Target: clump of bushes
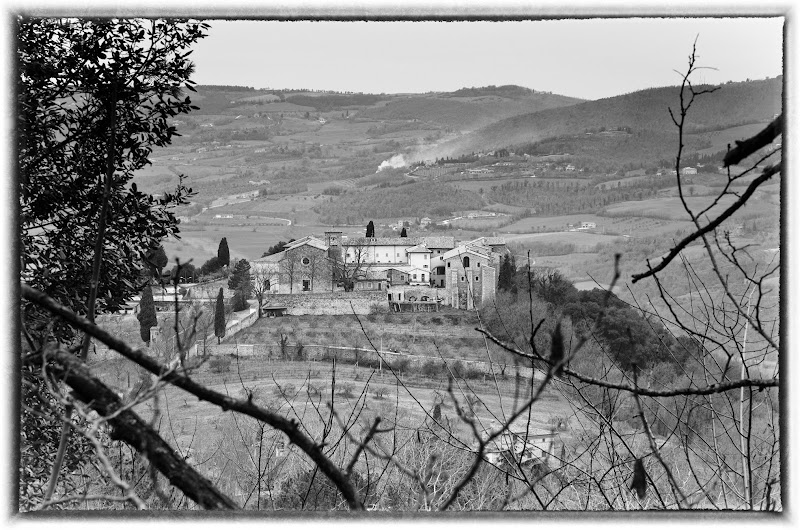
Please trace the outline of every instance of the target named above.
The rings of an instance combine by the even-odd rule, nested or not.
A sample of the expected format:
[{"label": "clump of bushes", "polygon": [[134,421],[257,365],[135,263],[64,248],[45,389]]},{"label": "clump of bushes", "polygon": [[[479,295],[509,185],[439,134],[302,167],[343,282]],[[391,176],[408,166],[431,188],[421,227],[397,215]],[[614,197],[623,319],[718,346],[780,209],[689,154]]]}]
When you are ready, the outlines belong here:
[{"label": "clump of bushes", "polygon": [[224,373],[230,371],[230,366],[232,362],[231,358],[227,356],[218,356],[210,358],[212,359],[209,362],[209,369],[214,373]]},{"label": "clump of bushes", "polygon": [[273,390],[274,395],[283,397],[287,399],[293,398],[296,394],[296,388],[294,384],[289,383],[282,386],[276,386]]},{"label": "clump of bushes", "polygon": [[353,392],[354,386],[350,383],[344,383],[339,386],[338,394],[345,398],[353,398],[354,396]]}]

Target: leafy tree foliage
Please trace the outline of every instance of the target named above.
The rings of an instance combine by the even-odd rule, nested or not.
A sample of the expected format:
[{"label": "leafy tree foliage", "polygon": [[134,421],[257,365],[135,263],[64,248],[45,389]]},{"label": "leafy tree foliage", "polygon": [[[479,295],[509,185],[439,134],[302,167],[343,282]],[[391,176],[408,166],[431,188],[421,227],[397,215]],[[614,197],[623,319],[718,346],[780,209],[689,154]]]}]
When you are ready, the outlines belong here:
[{"label": "leafy tree foliage", "polygon": [[214,331],[215,335],[218,339],[218,344],[221,338],[225,336],[226,327],[225,314],[224,294],[222,288],[220,288],[216,302],[215,308],[214,325]]},{"label": "leafy tree foliage", "polygon": [[295,240],[294,238],[288,240],[288,242],[280,241],[274,245],[268,248],[268,250],[263,253],[261,257],[265,257],[267,256],[276,254],[285,250],[287,246]]},{"label": "leafy tree foliage", "polygon": [[[97,312],[116,311],[141,288],[135,284],[145,253],[166,237],[178,233],[177,222],[170,208],[183,203],[191,190],[182,186],[158,200],[138,190],[130,181],[134,172],[147,164],[152,147],[168,145],[176,132],[169,120],[196,107],[180,91],[191,86],[192,63],[188,60],[189,48],[203,36],[206,24],[176,21],[53,19],[19,19],[17,56],[19,72],[17,88],[20,210],[21,279],[31,286],[47,293],[77,312],[86,314],[92,264],[91,252],[98,235],[99,206],[107,195],[108,208]],[[105,194],[103,178],[110,170],[113,177]],[[73,332],[60,328],[55,331],[67,339]],[[32,308],[24,306],[30,321]]]},{"label": "leafy tree foliage", "polygon": [[177,277],[180,283],[187,283],[196,281],[199,272],[196,266],[191,263],[180,264],[180,268],[176,264],[172,269],[172,276],[173,278]]},{"label": "leafy tree foliage", "polygon": [[236,290],[232,299],[231,305],[233,311],[241,311],[247,309],[249,306],[247,299],[244,293],[240,290]]},{"label": "leafy tree foliage", "polygon": [[514,257],[511,253],[507,253],[502,259],[498,276],[498,289],[507,291],[516,292],[516,266]]},{"label": "leafy tree foliage", "polygon": [[242,259],[236,263],[228,283],[229,288],[242,292],[245,297],[249,297],[251,295],[252,287],[252,282],[250,272],[251,267],[249,263],[246,259]]},{"label": "leafy tree foliage", "polygon": [[[181,182],[175,191],[157,199],[138,190],[131,180],[135,171],[144,167],[154,146],[168,146],[176,132],[170,120],[193,109],[190,98],[181,95],[184,88],[192,90],[190,47],[204,36],[207,24],[174,20],[66,19],[21,18],[17,20],[17,140],[20,207],[19,211],[20,279],[81,315],[117,311],[142,288],[140,283],[147,251],[158,246],[164,238],[178,233],[177,221],[170,208],[183,203],[192,192]],[[40,503],[44,488],[28,488],[48,473],[53,461],[52,443],[57,437],[57,419],[66,412],[62,404],[50,395],[38,374],[31,372],[22,390],[21,435],[31,443],[21,451],[20,506]],[[26,333],[40,342],[45,333],[63,343],[73,340],[76,332],[25,301],[20,305]],[[68,440],[62,482],[92,453],[88,441],[80,436]],[[31,474],[38,475],[36,480],[25,479]],[[98,296],[90,297],[93,287]]]},{"label": "leafy tree foliage", "polygon": [[150,333],[150,329],[158,324],[151,286],[147,285],[142,291],[139,309],[137,317],[140,323],[140,335],[143,341],[149,346],[151,338]]},{"label": "leafy tree foliage", "polygon": [[203,264],[200,269],[200,275],[207,275],[217,271],[221,269],[223,264],[218,257],[212,257]]},{"label": "leafy tree foliage", "polygon": [[222,267],[228,266],[230,262],[230,254],[228,246],[227,240],[224,236],[219,243],[217,257]]},{"label": "leafy tree foliage", "polygon": [[148,252],[145,257],[145,261],[150,269],[155,278],[160,278],[164,267],[166,267],[168,263],[168,258],[162,245],[159,245]]}]

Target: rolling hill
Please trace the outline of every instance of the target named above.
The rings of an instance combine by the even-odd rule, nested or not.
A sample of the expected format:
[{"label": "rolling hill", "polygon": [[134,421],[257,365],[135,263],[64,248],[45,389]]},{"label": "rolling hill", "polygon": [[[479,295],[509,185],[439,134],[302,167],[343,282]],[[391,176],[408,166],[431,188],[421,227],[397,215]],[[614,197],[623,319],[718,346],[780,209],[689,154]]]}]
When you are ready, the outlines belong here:
[{"label": "rolling hill", "polygon": [[[653,139],[646,144],[660,144],[666,134],[674,137],[675,129],[669,115],[669,108],[675,109],[679,104],[679,87],[663,87],[644,90],[624,95],[518,115],[501,120],[461,137],[444,143],[419,154],[424,160],[496,148],[521,145],[559,136],[584,135],[591,130],[598,131],[629,127],[632,134],[644,133]],[[698,97],[691,108],[688,118],[687,133],[699,135],[751,123],[766,122],[782,109],[782,75],[772,79],[726,84],[713,93]],[[669,145],[671,152],[675,149],[674,142]],[[700,86],[697,90],[710,87]]]},{"label": "rolling hill", "polygon": [[[451,93],[441,93],[409,96],[394,99],[379,107],[369,107],[359,115],[364,118],[378,120],[417,120],[436,123],[457,130],[473,130],[512,116],[573,105],[582,101],[576,98],[539,92],[521,87],[511,86],[507,87],[485,87],[459,90]],[[507,90],[497,90],[503,88]]]}]

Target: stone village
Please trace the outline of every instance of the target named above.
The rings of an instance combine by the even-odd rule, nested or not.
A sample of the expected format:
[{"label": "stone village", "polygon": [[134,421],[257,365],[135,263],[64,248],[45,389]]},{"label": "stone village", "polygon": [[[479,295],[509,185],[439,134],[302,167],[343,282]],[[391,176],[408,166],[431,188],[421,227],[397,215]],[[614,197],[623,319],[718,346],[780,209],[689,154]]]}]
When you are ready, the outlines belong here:
[{"label": "stone village", "polygon": [[264,309],[271,315],[293,314],[292,307],[304,297],[327,298],[326,294],[343,301],[368,299],[393,311],[437,311],[440,304],[457,309],[474,309],[494,299],[500,261],[507,250],[503,237],[483,237],[460,243],[451,236],[393,237],[369,237],[349,238],[336,231],[326,231],[323,238],[308,236],[290,243],[283,251],[251,261],[253,272],[267,283]]}]

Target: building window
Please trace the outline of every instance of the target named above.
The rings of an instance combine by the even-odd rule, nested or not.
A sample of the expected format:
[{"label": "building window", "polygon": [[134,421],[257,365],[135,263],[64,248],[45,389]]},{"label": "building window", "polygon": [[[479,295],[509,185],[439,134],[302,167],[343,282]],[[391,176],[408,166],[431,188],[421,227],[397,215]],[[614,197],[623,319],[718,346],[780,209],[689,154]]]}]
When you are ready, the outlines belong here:
[{"label": "building window", "polygon": [[310,280],[303,280],[302,282],[303,288],[302,286],[303,291],[309,291],[310,289]]},{"label": "building window", "polygon": [[461,278],[462,283],[464,281],[465,279],[465,278],[463,275]]},{"label": "building window", "polygon": [[426,269],[429,267],[427,266],[429,265],[425,264],[424,263],[423,268],[427,268]]},{"label": "building window", "polygon": [[303,257],[301,261],[303,265],[309,265],[310,261],[308,257]]},{"label": "building window", "polygon": [[481,267],[481,263],[479,261],[477,264],[477,267]]},{"label": "building window", "polygon": [[387,251],[386,253],[386,257],[389,257],[389,253]]},{"label": "building window", "polygon": [[452,267],[451,266],[451,264],[448,260],[447,265],[448,268]]},{"label": "building window", "polygon": [[413,274],[413,279],[415,280],[417,279],[417,275],[415,274]]},{"label": "building window", "polygon": [[425,274],[423,274],[425,273],[421,274],[421,281],[423,281],[424,283],[425,279]]},{"label": "building window", "polygon": [[373,285],[372,282],[368,282],[367,284],[367,288],[370,289],[374,286]]},{"label": "building window", "polygon": [[475,278],[476,283],[478,280],[479,282],[479,278],[477,275]]},{"label": "building window", "polygon": [[465,256],[463,259],[463,264],[464,268],[469,268],[470,266],[470,261],[468,256]]}]

